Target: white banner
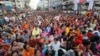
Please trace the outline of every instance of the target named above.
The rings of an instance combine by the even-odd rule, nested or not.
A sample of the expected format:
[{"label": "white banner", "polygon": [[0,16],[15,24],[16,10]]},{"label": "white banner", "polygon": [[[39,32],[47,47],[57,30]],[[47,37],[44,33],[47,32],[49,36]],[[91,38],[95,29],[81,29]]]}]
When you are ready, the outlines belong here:
[{"label": "white banner", "polygon": [[89,4],[88,9],[89,10],[93,9],[94,1],[95,0],[88,1]]},{"label": "white banner", "polygon": [[73,0],[73,3],[79,3],[79,0]]},{"label": "white banner", "polygon": [[[89,10],[93,9],[94,1],[95,0],[86,0],[85,2],[89,3],[88,7],[88,11]],[[74,10],[78,10],[78,5],[80,2],[80,0],[73,0],[74,6]]]}]

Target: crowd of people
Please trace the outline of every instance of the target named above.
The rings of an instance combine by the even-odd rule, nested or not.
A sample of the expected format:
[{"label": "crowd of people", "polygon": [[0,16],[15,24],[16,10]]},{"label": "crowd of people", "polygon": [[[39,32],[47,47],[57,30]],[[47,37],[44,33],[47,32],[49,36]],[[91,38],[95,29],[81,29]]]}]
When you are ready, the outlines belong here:
[{"label": "crowd of people", "polygon": [[79,13],[70,13],[59,11],[51,11],[53,12],[48,11],[48,12],[43,11],[40,11],[36,12],[21,12],[17,14],[12,13],[12,12],[7,14],[3,16],[0,16],[0,56],[100,56],[100,18],[98,14],[98,12],[94,11],[87,11],[81,14]]}]

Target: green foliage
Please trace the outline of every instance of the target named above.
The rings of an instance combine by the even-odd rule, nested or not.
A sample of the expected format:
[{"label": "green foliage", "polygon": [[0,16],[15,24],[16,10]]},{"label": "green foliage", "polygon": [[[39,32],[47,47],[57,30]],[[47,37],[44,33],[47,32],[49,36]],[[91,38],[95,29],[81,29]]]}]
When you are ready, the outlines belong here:
[{"label": "green foliage", "polygon": [[41,7],[37,7],[37,10],[41,10],[42,8]]}]

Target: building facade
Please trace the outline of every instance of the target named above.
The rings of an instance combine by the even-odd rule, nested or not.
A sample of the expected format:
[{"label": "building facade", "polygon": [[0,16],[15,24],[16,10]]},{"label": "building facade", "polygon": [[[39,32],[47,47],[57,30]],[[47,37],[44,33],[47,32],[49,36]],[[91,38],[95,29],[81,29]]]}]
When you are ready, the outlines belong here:
[{"label": "building facade", "polygon": [[41,8],[43,10],[48,9],[49,5],[49,0],[40,0],[38,4],[38,8]]},{"label": "building facade", "polygon": [[25,7],[30,0],[8,0],[11,1],[16,8],[25,8]]},{"label": "building facade", "polygon": [[[60,6],[60,10],[61,9],[73,10],[73,0],[49,0],[48,4],[49,2],[49,8],[53,8],[56,9],[54,8],[58,9]],[[88,6],[88,3],[86,2],[84,3],[79,5],[79,9],[84,10],[86,10]],[[100,0],[95,0],[94,7],[95,9],[100,10]]]},{"label": "building facade", "polygon": [[60,9],[63,2],[63,0],[49,0],[48,3],[49,9],[52,8],[56,9]]},{"label": "building facade", "polygon": [[15,1],[15,6],[18,8],[24,8],[25,6],[25,0],[15,0],[14,3]]}]

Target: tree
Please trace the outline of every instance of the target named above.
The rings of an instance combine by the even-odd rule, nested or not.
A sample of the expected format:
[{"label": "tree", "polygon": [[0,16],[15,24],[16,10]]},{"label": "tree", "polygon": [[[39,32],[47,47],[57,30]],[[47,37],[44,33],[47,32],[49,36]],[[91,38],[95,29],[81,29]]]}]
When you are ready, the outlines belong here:
[{"label": "tree", "polygon": [[38,6],[37,9],[37,10],[41,10],[42,8]]}]

